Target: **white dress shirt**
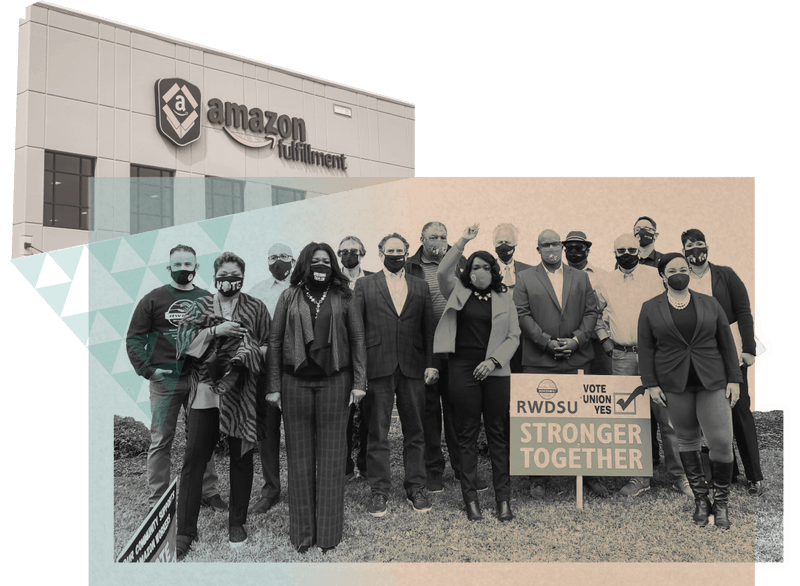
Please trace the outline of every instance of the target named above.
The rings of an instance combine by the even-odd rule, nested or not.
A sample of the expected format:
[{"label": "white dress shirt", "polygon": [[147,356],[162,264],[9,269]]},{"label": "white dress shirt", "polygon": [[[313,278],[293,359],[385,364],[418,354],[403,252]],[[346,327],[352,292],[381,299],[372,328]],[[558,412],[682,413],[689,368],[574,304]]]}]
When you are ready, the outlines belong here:
[{"label": "white dress shirt", "polygon": [[550,280],[556,295],[560,309],[563,309],[562,297],[563,283],[563,264],[560,265],[558,269],[552,272],[545,267],[543,262],[542,264],[545,271]]},{"label": "white dress shirt", "polygon": [[278,299],[281,293],[289,287],[291,281],[288,277],[282,281],[277,281],[274,277],[270,276],[270,278],[257,283],[247,291],[247,294],[260,300],[265,304],[269,312],[271,318],[274,316]]},{"label": "white dress shirt", "polygon": [[408,293],[408,286],[405,277],[405,273],[404,269],[400,269],[397,273],[393,273],[384,267],[382,270],[386,277],[386,282],[395,308],[398,315],[401,313]]},{"label": "white dress shirt", "polygon": [[515,273],[513,264],[514,262],[513,257],[508,263],[504,263],[502,260],[498,259],[498,263],[500,268],[503,279],[502,283],[509,287],[514,287],[515,283]]},{"label": "white dress shirt", "polygon": [[349,280],[349,288],[354,291],[355,285],[357,280],[365,276],[360,263],[353,269],[349,269],[342,265],[342,269],[343,273]]}]

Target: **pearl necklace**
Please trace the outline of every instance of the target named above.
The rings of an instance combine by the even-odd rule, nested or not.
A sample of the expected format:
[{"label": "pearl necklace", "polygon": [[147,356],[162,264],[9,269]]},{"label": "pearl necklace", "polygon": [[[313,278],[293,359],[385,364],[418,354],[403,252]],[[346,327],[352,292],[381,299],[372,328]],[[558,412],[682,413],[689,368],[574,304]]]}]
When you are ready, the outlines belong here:
[{"label": "pearl necklace", "polygon": [[687,307],[691,300],[691,293],[689,292],[686,297],[684,301],[680,302],[676,300],[668,293],[668,300],[671,306],[677,310],[681,310]]},{"label": "pearl necklace", "polygon": [[319,314],[320,308],[326,297],[330,287],[330,285],[328,285],[325,290],[322,296],[318,301],[312,296],[307,287],[304,287],[304,291],[307,298],[315,304],[316,310],[314,315],[315,319]]},{"label": "pearl necklace", "polygon": [[473,290],[474,295],[480,300],[483,301],[488,301],[491,297],[491,291],[488,291],[485,295],[481,295],[477,290]]}]

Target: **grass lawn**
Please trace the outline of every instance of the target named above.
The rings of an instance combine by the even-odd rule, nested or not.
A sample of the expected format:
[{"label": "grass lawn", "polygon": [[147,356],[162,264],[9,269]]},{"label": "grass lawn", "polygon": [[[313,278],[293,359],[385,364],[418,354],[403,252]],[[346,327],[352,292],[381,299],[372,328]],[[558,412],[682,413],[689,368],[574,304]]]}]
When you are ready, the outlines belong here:
[{"label": "grass lawn", "polygon": [[[368,562],[783,562],[783,412],[755,413],[760,439],[765,495],[753,499],[741,484],[732,487],[729,510],[733,528],[725,532],[714,527],[698,528],[691,523],[693,500],[669,488],[662,466],[655,471],[651,489],[638,497],[598,499],[584,491],[584,510],[575,508],[575,480],[571,477],[552,478],[544,501],[529,498],[526,478],[512,477],[512,506],[516,519],[504,525],[493,518],[494,498],[492,489],[479,494],[485,520],[471,524],[464,515],[460,487],[447,468],[444,493],[429,495],[433,508],[428,514],[417,513],[408,505],[402,486],[402,448],[399,422],[390,429],[393,492],[389,502],[389,513],[378,520],[365,513],[371,491],[364,479],[346,484],[344,539],[334,551],[324,555],[314,547],[305,555],[297,554],[289,543],[289,516],[286,495],[286,465],[282,458],[282,500],[267,514],[249,516],[246,527],[249,537],[247,544],[235,552],[227,544],[227,513],[216,513],[202,508],[199,520],[200,540],[187,555],[186,562],[303,562],[307,563]],[[148,511],[144,455],[115,461],[114,479],[115,519],[115,554],[121,551]],[[182,422],[173,447],[172,476],[179,474],[184,445]],[[228,457],[217,453],[217,467],[223,499],[228,495]],[[263,482],[257,455],[252,496],[254,503]],[[479,472],[485,480],[492,478],[488,458],[479,458]],[[628,479],[611,477],[604,479],[610,490],[618,490]]]}]

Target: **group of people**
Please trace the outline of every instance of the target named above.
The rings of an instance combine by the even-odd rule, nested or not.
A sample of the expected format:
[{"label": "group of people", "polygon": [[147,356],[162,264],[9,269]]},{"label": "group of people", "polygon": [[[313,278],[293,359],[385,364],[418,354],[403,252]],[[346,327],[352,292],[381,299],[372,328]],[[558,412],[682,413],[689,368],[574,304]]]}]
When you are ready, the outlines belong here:
[{"label": "group of people", "polygon": [[[371,491],[367,512],[376,518],[387,514],[391,485],[388,435],[394,403],[402,426],[404,489],[409,504],[417,513],[431,510],[428,494],[443,491],[442,428],[453,474],[460,483],[468,519],[483,519],[477,493],[489,487],[478,475],[478,436],[483,422],[490,455],[497,518],[512,520],[509,462],[510,373],[639,375],[651,398],[654,466],[660,462],[656,426],[660,426],[666,466],[676,489],[695,499],[694,523],[729,528],[727,505],[731,482],[737,478],[732,444],[735,433],[751,496],[762,492],[757,439],[747,391],[747,369],[755,360],[753,319],[745,286],[732,269],[709,263],[704,233],[692,228],[681,235],[682,253],[655,252],[656,223],[644,216],[614,242],[615,270],[604,272],[587,260],[592,244],[583,231],[570,231],[565,239],[549,229],[538,236],[539,263],[532,267],[514,258],[520,232],[511,224],[500,224],[493,231],[494,251],[465,251],[480,229],[476,223],[450,247],[444,223],[430,222],[422,228],[419,250],[410,256],[410,243],[400,234],[390,233],[377,246],[383,269],[373,274],[361,268],[367,250],[357,236],[345,236],[335,252],[329,244],[310,242],[295,258],[287,244],[274,243],[267,256],[271,277],[243,291],[245,260],[226,251],[213,262],[215,295],[192,284],[199,267],[194,249],[180,244],[169,252],[170,283],[147,294],[136,307],[127,336],[128,355],[136,371],[150,381],[152,420],[147,466],[150,505],[155,504],[168,486],[170,451],[181,406],[186,410],[187,441],[178,494],[178,557],[184,557],[197,537],[197,522],[201,506],[229,512],[229,544],[235,548],[247,541],[246,515],[268,512],[280,499],[280,421],[284,423],[288,480],[291,544],[302,554],[315,545],[326,553],[342,541],[345,482],[366,477]],[[230,449],[230,507],[220,497],[212,454],[221,433],[228,436]],[[249,508],[255,447],[259,451],[264,481],[260,499]],[[618,493],[632,497],[650,488],[650,477],[632,478]],[[530,497],[545,498],[548,477],[530,477]],[[610,494],[600,478],[584,477],[585,485],[599,497]],[[352,456],[355,419],[359,417],[359,450],[354,463]]]}]

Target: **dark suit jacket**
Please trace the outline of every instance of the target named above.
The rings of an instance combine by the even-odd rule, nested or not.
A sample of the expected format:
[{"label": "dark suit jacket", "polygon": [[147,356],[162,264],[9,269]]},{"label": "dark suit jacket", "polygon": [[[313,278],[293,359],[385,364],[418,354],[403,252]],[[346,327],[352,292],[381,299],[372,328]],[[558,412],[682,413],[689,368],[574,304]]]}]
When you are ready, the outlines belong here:
[{"label": "dark suit jacket", "polygon": [[730,324],[737,323],[742,339],[742,352],[755,355],[756,347],[754,335],[754,323],[747,291],[745,286],[736,273],[729,267],[715,265],[709,262],[712,284],[712,294],[722,307]]},{"label": "dark suit jacket", "polygon": [[734,342],[725,313],[717,300],[713,297],[690,291],[697,311],[697,323],[692,340],[688,342],[682,337],[671,316],[666,291],[642,304],[638,325],[638,352],[642,383],[646,387],[660,386],[664,392],[684,392],[691,361],[703,386],[711,390],[723,388],[730,382],[741,383],[743,379],[739,367]]},{"label": "dark suit jacket", "polygon": [[520,327],[522,331],[522,365],[548,368],[557,366],[558,361],[544,349],[551,338],[578,338],[579,348],[565,361],[574,368],[582,368],[594,358],[594,349],[589,341],[596,324],[598,311],[595,294],[588,276],[585,272],[563,265],[563,286],[562,297],[563,307],[559,307],[554,289],[542,263],[517,273],[513,296],[518,311]]},{"label": "dark suit jacket", "polygon": [[363,277],[356,282],[354,307],[362,315],[365,331],[365,342],[367,350],[367,378],[371,379],[391,375],[398,366],[405,376],[411,378],[423,378],[425,368],[437,367],[433,355],[433,338],[435,327],[430,291],[426,281],[405,273],[408,292],[404,306],[400,314],[396,312],[386,281],[385,273],[382,271]]}]

